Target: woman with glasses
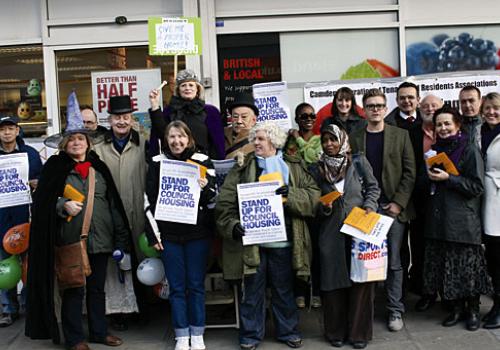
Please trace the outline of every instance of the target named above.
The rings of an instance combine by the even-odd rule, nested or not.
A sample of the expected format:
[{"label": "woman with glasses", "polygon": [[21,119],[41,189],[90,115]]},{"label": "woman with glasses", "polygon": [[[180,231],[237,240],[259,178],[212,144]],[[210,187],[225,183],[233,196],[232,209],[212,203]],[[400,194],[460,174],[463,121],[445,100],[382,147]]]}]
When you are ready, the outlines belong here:
[{"label": "woman with glasses", "polygon": [[331,124],[335,123],[343,128],[348,134],[357,129],[366,127],[366,121],[361,117],[362,109],[357,106],[354,93],[349,87],[340,87],[335,93],[331,107],[331,114],[326,119],[319,117],[315,125],[315,131],[318,135],[322,129]]}]

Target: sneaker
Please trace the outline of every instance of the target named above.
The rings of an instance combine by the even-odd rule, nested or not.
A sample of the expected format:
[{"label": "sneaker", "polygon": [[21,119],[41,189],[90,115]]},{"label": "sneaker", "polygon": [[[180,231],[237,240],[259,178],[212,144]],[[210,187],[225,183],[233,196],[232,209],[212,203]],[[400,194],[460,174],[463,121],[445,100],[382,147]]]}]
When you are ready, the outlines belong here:
[{"label": "sneaker", "polygon": [[404,327],[404,323],[402,319],[401,315],[397,314],[391,314],[389,317],[388,323],[387,325],[389,330],[395,332],[399,331]]},{"label": "sneaker", "polygon": [[0,327],[2,328],[7,327],[13,324],[14,322],[18,317],[18,315],[16,314],[10,314],[4,313],[0,319]]},{"label": "sneaker", "polygon": [[187,337],[179,337],[175,338],[176,340],[175,350],[190,350],[189,342],[190,338],[191,337],[185,336]]},{"label": "sneaker", "polygon": [[240,349],[243,350],[255,350],[257,349],[257,345],[255,344],[242,344],[244,343],[240,344]]},{"label": "sneaker", "polygon": [[203,334],[198,336],[191,336],[191,350],[205,350],[206,348],[204,342]]},{"label": "sneaker", "polygon": [[298,308],[305,308],[305,297],[304,297],[301,296],[296,298],[296,304]]},{"label": "sneaker", "polygon": [[314,308],[320,308],[322,305],[321,298],[318,296],[313,296],[311,302],[311,307]]}]

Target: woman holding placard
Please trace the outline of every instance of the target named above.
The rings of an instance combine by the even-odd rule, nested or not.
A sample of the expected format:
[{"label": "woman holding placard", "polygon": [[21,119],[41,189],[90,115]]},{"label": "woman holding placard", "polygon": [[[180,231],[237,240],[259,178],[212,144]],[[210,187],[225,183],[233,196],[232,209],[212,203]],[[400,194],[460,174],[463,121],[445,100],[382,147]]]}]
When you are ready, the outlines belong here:
[{"label": "woman holding placard", "polygon": [[[237,165],[229,172],[221,189],[216,208],[216,219],[218,231],[223,238],[223,270],[225,279],[242,281],[242,296],[240,300],[240,332],[239,339],[241,349],[254,350],[264,338],[265,328],[265,300],[266,284],[270,285],[272,294],[271,303],[277,339],[292,348],[302,347],[302,337],[298,330],[298,310],[294,300],[293,287],[294,278],[298,277],[308,281],[310,274],[311,251],[309,232],[304,218],[313,217],[319,194],[319,190],[300,159],[281,153],[288,135],[272,121],[258,124],[251,129],[249,139],[256,151],[248,154],[241,165]],[[281,227],[285,226],[286,240],[256,244],[242,245],[247,233],[239,216],[238,185],[259,182],[262,176],[267,177],[275,174],[283,185],[277,188],[271,196],[280,195],[284,198],[283,208],[284,220]],[[247,226],[260,223],[260,221],[249,219]]]},{"label": "woman holding placard", "polygon": [[492,309],[485,317],[486,322],[483,327],[489,329],[500,328],[500,219],[498,214],[500,206],[500,97],[499,93],[493,92],[485,95],[482,106],[482,112],[485,123],[481,126],[481,149],[485,162],[485,194],[482,208],[483,218],[483,225],[485,236],[486,257],[488,265],[488,269],[492,278],[494,290],[493,300],[494,302]]},{"label": "woman holding placard", "polygon": [[212,162],[207,155],[197,152],[193,135],[187,125],[181,121],[175,121],[166,126],[163,153],[153,158],[148,171],[146,191],[152,214],[156,212],[159,193],[164,191],[160,188],[161,182],[166,183],[160,173],[162,160],[166,159],[197,164],[200,168],[200,177],[196,180],[201,191],[198,206],[196,224],[192,224],[170,221],[156,220],[161,236],[161,242],[157,239],[151,226],[147,224],[146,233],[149,243],[161,252],[161,257],[164,264],[166,276],[170,286],[170,301],[172,309],[172,319],[176,340],[176,350],[200,350],[205,349],[203,337],[205,325],[205,288],[204,284],[207,261],[213,229],[210,225],[210,213],[207,207],[210,202],[215,196],[215,173]]},{"label": "woman holding placard", "polygon": [[356,348],[364,348],[372,337],[373,318],[374,282],[356,283],[352,282],[350,276],[351,248],[351,237],[339,231],[348,213],[355,207],[360,207],[369,212],[376,211],[378,206],[377,201],[380,195],[380,190],[369,163],[365,157],[361,155],[351,156],[347,132],[335,124],[329,124],[321,131],[321,141],[323,152],[318,162],[312,165],[309,169],[319,186],[323,195],[336,191],[344,194],[333,202],[326,201],[320,206],[317,217],[320,221],[319,242],[321,274],[320,287],[323,293],[324,321],[325,336],[332,346],[341,347],[345,341],[349,341]]},{"label": "woman holding placard", "polygon": [[429,183],[430,198],[425,232],[426,240],[424,267],[424,293],[429,295],[439,293],[443,299],[450,302],[453,309],[441,325],[448,327],[455,325],[465,316],[467,330],[475,331],[480,327],[479,310],[480,294],[491,293],[491,284],[487,273],[485,257],[481,244],[481,223],[480,214],[481,196],[484,191],[484,166],[480,151],[476,146],[468,143],[466,134],[461,131],[462,117],[454,108],[445,106],[434,113],[433,122],[435,126],[436,142],[433,148],[438,154],[444,153],[458,171],[458,175],[452,175],[438,165],[431,166],[427,172]]}]

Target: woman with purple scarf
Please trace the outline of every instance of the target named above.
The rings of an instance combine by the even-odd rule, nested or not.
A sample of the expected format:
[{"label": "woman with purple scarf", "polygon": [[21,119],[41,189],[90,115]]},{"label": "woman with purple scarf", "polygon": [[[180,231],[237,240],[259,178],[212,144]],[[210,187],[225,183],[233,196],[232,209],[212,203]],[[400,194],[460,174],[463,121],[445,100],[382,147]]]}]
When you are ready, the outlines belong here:
[{"label": "woman with purple scarf", "polygon": [[462,118],[458,111],[447,105],[435,112],[433,119],[437,139],[433,148],[438,154],[444,152],[457,168],[459,175],[448,174],[440,165],[431,167],[427,172],[431,196],[428,207],[424,269],[424,294],[438,294],[451,305],[451,312],[441,325],[448,327],[453,326],[465,318],[467,330],[475,331],[480,327],[479,307],[480,295],[491,293],[491,284],[487,271],[485,258],[481,244],[481,196],[484,191],[484,166],[481,154],[477,146],[468,142],[467,135],[461,131]]},{"label": "woman with purple scarf", "polygon": [[215,106],[205,103],[204,99],[204,89],[195,73],[187,69],[179,72],[176,77],[176,84],[174,94],[171,99],[170,104],[162,112],[160,104],[160,97],[161,91],[157,89],[152,90],[149,95],[151,106],[149,112],[152,124],[152,126],[149,149],[149,155],[152,157],[161,153],[158,140],[163,140],[166,126],[171,122],[177,120],[182,121],[188,126],[192,133],[195,141],[197,150],[209,156],[209,158],[218,160],[225,158],[225,145],[223,125],[219,110]]}]

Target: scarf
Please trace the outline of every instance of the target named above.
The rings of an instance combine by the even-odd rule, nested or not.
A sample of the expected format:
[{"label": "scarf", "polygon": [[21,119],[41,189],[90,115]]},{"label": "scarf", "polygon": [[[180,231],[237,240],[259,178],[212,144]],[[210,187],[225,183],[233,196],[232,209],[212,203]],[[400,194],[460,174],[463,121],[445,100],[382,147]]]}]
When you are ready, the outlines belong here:
[{"label": "scarf", "polygon": [[284,183],[288,186],[289,180],[289,169],[287,163],[283,159],[283,154],[281,150],[278,150],[276,155],[271,157],[264,158],[259,156],[256,156],[257,161],[257,165],[263,170],[261,174],[262,175],[271,173],[278,172],[282,174]]},{"label": "scarf", "polygon": [[82,179],[84,180],[88,177],[90,165],[92,164],[88,161],[84,161],[86,162],[79,162],[75,164],[74,169],[75,171],[79,173]]},{"label": "scarf", "polygon": [[468,139],[465,133],[464,134],[460,130],[457,134],[444,139],[439,137],[439,135],[436,136],[436,142],[433,146],[433,149],[438,153],[444,152],[457,167],[460,160],[468,143]]},{"label": "scarf", "polygon": [[481,128],[481,148],[483,156],[486,154],[488,148],[491,143],[500,133],[500,124],[497,124],[494,128],[490,128],[490,126],[486,123],[484,123]]},{"label": "scarf", "polygon": [[348,163],[348,157],[350,150],[349,142],[347,133],[334,124],[331,124],[322,130],[322,135],[325,133],[329,133],[335,137],[340,143],[340,148],[338,153],[334,156],[329,156],[324,152],[321,154],[319,162],[320,168],[327,182],[334,184],[343,179],[345,176]]},{"label": "scarf", "polygon": [[121,139],[117,138],[114,133],[110,133],[112,134],[112,137],[113,145],[118,152],[119,153],[121,154],[123,151],[130,138],[131,133],[129,133],[129,135]]},{"label": "scarf", "polygon": [[177,120],[185,121],[187,116],[201,116],[204,122],[206,115],[204,108],[205,108],[205,102],[199,98],[195,98],[192,100],[186,100],[181,98],[177,96],[172,96],[169,106],[171,110],[170,117],[172,121]]}]

